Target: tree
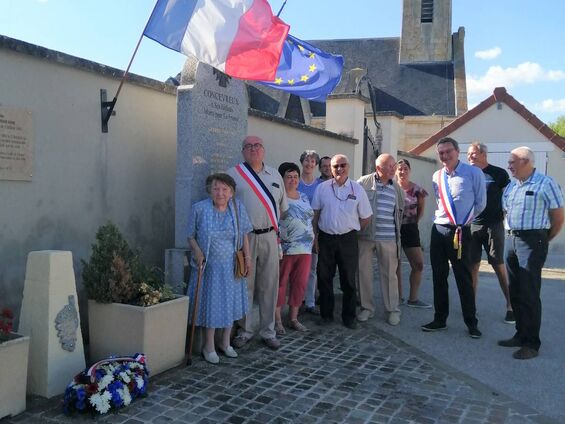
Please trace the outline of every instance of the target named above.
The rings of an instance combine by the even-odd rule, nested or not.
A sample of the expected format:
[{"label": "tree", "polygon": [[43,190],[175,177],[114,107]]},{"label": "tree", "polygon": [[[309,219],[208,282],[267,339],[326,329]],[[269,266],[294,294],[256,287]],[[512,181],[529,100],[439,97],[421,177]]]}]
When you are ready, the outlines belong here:
[{"label": "tree", "polygon": [[555,122],[549,124],[548,126],[559,135],[563,137],[565,137],[565,115],[560,115]]}]

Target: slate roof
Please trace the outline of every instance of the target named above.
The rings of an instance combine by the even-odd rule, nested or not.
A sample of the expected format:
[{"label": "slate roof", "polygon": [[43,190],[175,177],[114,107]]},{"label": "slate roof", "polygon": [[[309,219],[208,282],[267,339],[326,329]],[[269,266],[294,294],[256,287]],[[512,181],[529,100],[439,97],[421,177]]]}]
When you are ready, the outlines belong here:
[{"label": "slate roof", "polygon": [[[430,64],[402,65],[398,64],[400,37],[386,38],[328,40],[308,41],[325,51],[343,55],[345,62],[342,80],[334,92],[340,92],[347,82],[345,77],[348,71],[354,68],[362,68],[367,70],[367,75],[373,85],[376,103],[376,112],[396,112],[403,116],[456,115],[454,85],[454,62],[441,62]],[[276,90],[250,83],[250,106],[256,109],[276,112],[281,94]],[[325,103],[310,102],[312,115],[317,116],[325,116]],[[298,115],[292,111],[291,115]]]}]

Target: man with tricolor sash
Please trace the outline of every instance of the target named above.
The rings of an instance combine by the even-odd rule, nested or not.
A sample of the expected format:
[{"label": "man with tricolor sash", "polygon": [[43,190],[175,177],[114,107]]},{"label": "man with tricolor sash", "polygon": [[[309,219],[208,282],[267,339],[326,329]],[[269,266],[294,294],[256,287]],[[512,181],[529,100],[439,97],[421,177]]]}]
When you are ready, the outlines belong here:
[{"label": "man with tricolor sash", "polygon": [[259,306],[259,334],[267,346],[272,349],[277,349],[281,346],[274,329],[279,279],[279,261],[278,222],[280,217],[288,208],[287,199],[282,178],[277,170],[264,164],[265,147],[261,138],[249,135],[245,138],[242,144],[242,153],[244,161],[226,172],[236,180],[236,196],[244,203],[249,215],[253,229],[249,235],[250,255],[246,260],[251,262],[251,270],[247,277],[248,291],[248,298],[250,309],[246,317],[239,322],[240,327],[239,332],[232,342],[233,347],[242,348],[254,335],[255,323],[252,322],[252,306],[255,297]]},{"label": "man with tricolor sash", "polygon": [[453,270],[459,294],[464,322],[471,338],[478,338],[482,335],[477,326],[475,299],[472,281],[472,269],[470,244],[471,238],[470,223],[486,207],[486,188],[484,173],[478,168],[459,161],[460,150],[457,141],[448,137],[439,140],[436,146],[438,155],[443,168],[433,174],[433,185],[437,203],[437,207],[431,233],[430,254],[433,278],[435,315],[433,321],[421,327],[424,332],[445,330],[449,311],[448,279],[450,262]]}]

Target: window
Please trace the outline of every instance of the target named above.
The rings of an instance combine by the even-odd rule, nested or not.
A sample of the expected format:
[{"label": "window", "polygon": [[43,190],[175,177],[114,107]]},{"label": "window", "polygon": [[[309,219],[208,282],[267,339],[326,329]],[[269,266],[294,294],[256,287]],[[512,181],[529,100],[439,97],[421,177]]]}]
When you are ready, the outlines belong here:
[{"label": "window", "polygon": [[432,23],[433,21],[433,17],[434,1],[432,0],[422,0],[421,5],[421,23]]}]

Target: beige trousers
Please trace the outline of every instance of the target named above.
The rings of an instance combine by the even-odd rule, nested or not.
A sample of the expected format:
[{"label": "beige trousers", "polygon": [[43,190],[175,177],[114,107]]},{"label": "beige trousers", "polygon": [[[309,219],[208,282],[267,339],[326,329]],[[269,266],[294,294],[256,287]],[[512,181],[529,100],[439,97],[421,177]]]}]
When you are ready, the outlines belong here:
[{"label": "beige trousers", "polygon": [[245,317],[238,322],[241,329],[239,334],[249,338],[253,337],[254,329],[258,326],[253,321],[253,303],[255,299],[258,303],[260,320],[259,325],[259,334],[264,339],[274,338],[276,334],[274,330],[275,314],[278,294],[279,272],[279,256],[276,232],[272,231],[264,234],[257,234],[251,233],[248,235],[249,239],[252,268],[250,273],[247,278],[248,298],[249,311]]},{"label": "beige trousers", "polygon": [[374,251],[376,253],[378,265],[384,309],[387,315],[392,312],[400,313],[399,304],[398,282],[396,272],[398,264],[398,252],[397,245],[395,240],[385,241],[369,241],[360,239],[358,242],[359,250],[359,295],[362,309],[366,309],[373,313],[375,312],[374,291],[374,280],[372,259]]}]

